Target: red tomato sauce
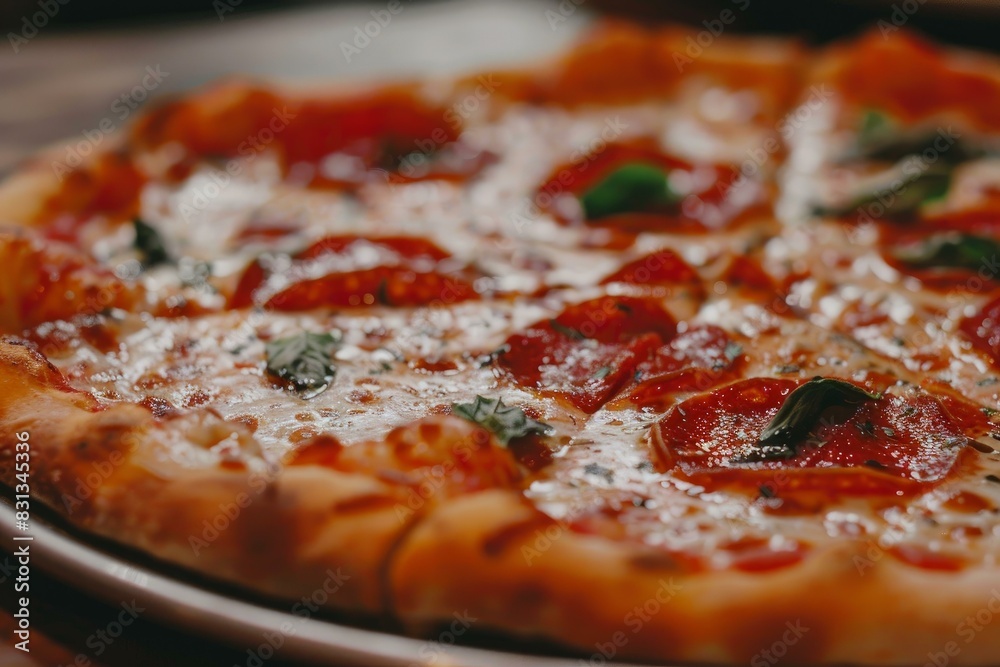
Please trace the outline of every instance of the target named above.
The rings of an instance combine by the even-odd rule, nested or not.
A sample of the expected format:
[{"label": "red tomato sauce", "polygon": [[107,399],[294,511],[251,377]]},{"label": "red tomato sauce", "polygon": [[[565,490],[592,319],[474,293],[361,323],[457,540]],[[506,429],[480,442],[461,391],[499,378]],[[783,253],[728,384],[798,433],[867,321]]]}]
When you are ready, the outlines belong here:
[{"label": "red tomato sauce", "polygon": [[833,495],[912,493],[945,479],[956,468],[963,453],[970,451],[964,433],[938,399],[926,393],[903,396],[891,395],[842,408],[832,408],[823,412],[808,438],[796,443],[791,457],[775,460],[747,460],[761,433],[800,382],[787,379],[752,378],[688,399],[673,409],[654,427],[651,442],[662,467],[710,488],[730,486],[766,486],[778,498],[787,493],[820,491]]},{"label": "red tomato sauce", "polygon": [[603,297],[569,307],[555,318],[537,322],[526,330],[508,338],[506,344],[509,350],[499,356],[498,363],[507,374],[521,385],[562,397],[585,412],[593,413],[634,377],[635,369],[676,333],[676,324],[672,316],[663,309],[658,300],[632,297]]}]

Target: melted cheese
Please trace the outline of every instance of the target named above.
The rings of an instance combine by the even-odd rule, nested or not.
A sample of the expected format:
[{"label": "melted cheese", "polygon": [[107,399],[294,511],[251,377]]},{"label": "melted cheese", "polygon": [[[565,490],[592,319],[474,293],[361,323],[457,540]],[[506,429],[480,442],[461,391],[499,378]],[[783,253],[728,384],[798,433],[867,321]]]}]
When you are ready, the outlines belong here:
[{"label": "melted cheese", "polygon": [[[556,429],[553,463],[530,477],[525,493],[546,512],[563,521],[588,521],[609,512],[628,539],[704,556],[711,566],[727,567],[733,555],[723,547],[751,537],[765,539],[773,551],[838,539],[869,541],[883,549],[899,544],[921,544],[988,560],[1000,551],[998,511],[965,512],[946,507],[947,500],[964,490],[1000,509],[1000,485],[983,479],[989,471],[1000,472],[1000,455],[982,455],[982,469],[917,497],[878,505],[863,499],[832,501],[814,514],[782,514],[780,483],[774,499],[708,490],[653,468],[646,437],[663,413],[616,400],[589,417],[561,400],[518,386],[487,361],[509,335],[587,298],[633,290],[628,286],[596,287],[600,280],[626,262],[658,248],[672,247],[705,276],[716,275],[730,258],[763,246],[764,267],[777,279],[808,271],[786,298],[791,310],[780,316],[757,296],[718,281],[705,303],[679,293],[665,303],[684,328],[699,324],[718,325],[740,342],[749,358],[744,377],[833,375],[863,380],[874,372],[917,384],[930,375],[981,405],[997,406],[999,383],[984,383],[985,362],[955,336],[957,321],[985,298],[971,291],[943,304],[941,294],[915,289],[880,258],[874,240],[830,221],[808,221],[803,212],[813,193],[835,190],[837,175],[824,171],[842,139],[832,132],[836,104],[811,111],[793,136],[777,211],[784,227],[772,236],[773,221],[703,235],[641,234],[627,251],[581,247],[590,230],[568,228],[534,206],[535,189],[557,166],[632,136],[659,136],[666,150],[702,160],[739,163],[775,129],[753,122],[753,94],[694,87],[674,103],[580,111],[512,106],[493,123],[473,123],[465,133],[469,145],[501,157],[468,187],[442,182],[391,185],[376,179],[360,188],[356,199],[337,192],[305,191],[281,182],[277,165],[267,154],[253,157],[236,177],[206,163],[181,185],[151,184],[143,193],[142,216],[162,234],[172,254],[211,263],[213,277],[198,286],[184,286],[175,268],[163,267],[140,275],[152,304],[182,295],[209,310],[202,316],[170,318],[113,313],[100,325],[113,331],[118,346],[102,350],[70,323],[44,325],[35,336],[72,341],[51,358],[74,385],[108,403],[158,398],[184,413],[211,413],[233,428],[249,422],[264,457],[278,460],[314,435],[329,433],[348,445],[382,437],[391,429],[476,396],[502,396],[506,404],[529,407]],[[226,312],[219,291],[229,290],[248,262],[264,253],[278,270],[290,264],[289,254],[328,234],[410,234],[429,239],[481,273],[477,290],[526,295],[554,287],[541,297],[516,296],[436,308],[364,308],[291,314],[249,309]],[[302,331],[343,333],[332,386],[309,401],[295,396],[266,376],[264,342]],[[247,443],[215,437],[206,455],[184,420],[177,422],[172,456],[191,465],[213,465]],[[122,271],[134,260],[127,231],[112,233],[96,222],[83,237],[97,257]],[[306,277],[372,267],[387,261],[373,245],[308,266]],[[241,229],[261,222],[287,226],[293,231],[277,239],[239,241]],[[851,329],[844,318],[859,308],[886,314],[884,321]],[[962,197],[991,172],[985,165],[970,170],[956,191]],[[759,177],[771,177],[777,167],[769,160]],[[426,370],[443,361],[447,370]],[[926,359],[943,360],[931,369]]]}]

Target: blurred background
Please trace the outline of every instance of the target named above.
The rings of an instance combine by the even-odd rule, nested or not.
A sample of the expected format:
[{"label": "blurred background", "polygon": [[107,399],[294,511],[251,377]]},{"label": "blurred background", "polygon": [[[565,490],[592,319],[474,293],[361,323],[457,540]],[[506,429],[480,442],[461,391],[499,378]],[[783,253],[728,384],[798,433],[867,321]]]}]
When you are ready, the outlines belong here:
[{"label": "blurred background", "polygon": [[[566,47],[589,21],[604,13],[634,17],[644,21],[674,21],[702,27],[728,8],[736,14],[726,31],[791,34],[819,44],[882,22],[914,28],[949,42],[993,50],[1000,48],[1000,0],[701,0],[697,2],[632,0],[399,0],[395,14],[388,14],[389,0],[365,4],[309,0],[71,0],[2,0],[0,8],[0,176],[23,158],[54,141],[125,124],[147,98],[186,89],[221,76],[240,74],[298,80],[363,79],[453,73],[534,61]],[[373,20],[373,13],[390,18],[367,43],[359,32]]]},{"label": "blurred background", "polygon": [[[875,26],[912,28],[949,43],[996,51],[1000,49],[1000,0],[500,0],[379,0],[367,4],[307,0],[0,0],[0,176],[16,167],[20,160],[57,141],[84,136],[97,146],[105,135],[124,127],[148,99],[181,91],[220,77],[242,74],[296,81],[360,80],[427,75],[443,75],[532,63],[567,48],[595,18],[605,14],[633,17],[645,23],[673,20],[703,30],[727,10],[735,16],[725,31],[793,35],[813,43],[824,43]],[[61,645],[35,644],[43,656],[36,662],[0,643],[0,665],[92,664],[73,660],[87,654],[86,635],[93,625],[89,618],[109,618],[112,611],[40,573],[32,612],[42,630],[55,636]],[[244,657],[232,658],[225,649],[141,623],[101,661],[109,665],[152,665],[143,650],[156,650],[166,664],[243,664]],[[10,609],[13,591],[9,582],[3,585],[0,606]],[[0,626],[9,637],[13,618],[0,612]]]}]

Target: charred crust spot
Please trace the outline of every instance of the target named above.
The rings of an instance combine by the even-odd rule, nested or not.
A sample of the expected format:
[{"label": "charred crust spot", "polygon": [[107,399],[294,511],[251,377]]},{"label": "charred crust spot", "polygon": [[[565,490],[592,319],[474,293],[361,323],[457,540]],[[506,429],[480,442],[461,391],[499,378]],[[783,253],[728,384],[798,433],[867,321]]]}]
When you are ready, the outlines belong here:
[{"label": "charred crust spot", "polygon": [[14,368],[23,368],[31,375],[41,380],[50,386],[65,391],[74,391],[60,371],[39,351],[36,344],[28,340],[15,336],[1,336],[0,341],[0,363],[4,363]]},{"label": "charred crust spot", "polygon": [[26,348],[32,352],[36,353],[40,359],[45,359],[38,352],[38,347],[34,342],[17,336],[7,335],[0,338],[0,341],[7,344]]}]

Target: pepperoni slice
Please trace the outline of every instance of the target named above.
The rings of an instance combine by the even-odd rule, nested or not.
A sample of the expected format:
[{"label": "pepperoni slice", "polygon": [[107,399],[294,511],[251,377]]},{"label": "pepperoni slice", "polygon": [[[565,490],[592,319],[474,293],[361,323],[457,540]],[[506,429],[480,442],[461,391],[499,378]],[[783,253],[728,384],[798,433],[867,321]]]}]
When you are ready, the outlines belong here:
[{"label": "pepperoni slice", "polygon": [[702,297],[704,293],[700,277],[696,271],[674,252],[668,249],[663,249],[627,263],[618,270],[602,280],[601,284],[620,282],[640,286],[652,286],[657,287],[679,285],[685,286]]},{"label": "pepperoni slice", "polygon": [[[697,232],[706,229],[702,215],[709,209],[716,212],[726,207],[721,206],[732,184],[738,180],[738,173],[728,166],[718,165],[697,165],[663,153],[654,141],[646,139],[607,145],[603,151],[582,156],[570,164],[562,165],[540,186],[536,201],[566,223],[582,223],[599,224],[634,233],[645,231],[668,229],[673,232]],[[580,201],[590,191],[623,167],[653,168],[661,171],[669,177],[672,173],[684,174],[685,191],[677,193],[678,200],[672,204],[653,202],[648,198],[639,198],[644,202],[635,209],[587,219],[582,206],[574,211],[558,204],[561,195],[568,194]],[[680,198],[695,196],[700,204],[691,210],[681,205]],[[728,218],[734,217],[740,211],[732,210]]]},{"label": "pepperoni slice", "polygon": [[997,262],[996,255],[997,244],[993,239],[1000,230],[1000,210],[994,213],[994,229],[986,233],[970,224],[970,229],[961,229],[962,224],[957,223],[953,229],[941,226],[951,223],[945,219],[904,226],[896,225],[885,225],[880,230],[882,253],[887,263],[901,272],[918,278],[926,287],[942,290],[960,288],[979,290],[984,281],[1000,281],[1000,266]]},{"label": "pepperoni slice", "polygon": [[951,211],[927,218],[923,222],[922,226],[926,226],[935,230],[948,231],[987,236],[995,236],[1000,235],[1000,195],[993,195],[988,202],[976,207],[959,211]]},{"label": "pepperoni slice", "polygon": [[416,272],[408,269],[395,267],[377,267],[372,269],[330,275],[297,283],[273,296],[265,303],[266,307],[284,311],[305,310],[329,306],[346,307],[379,305],[404,307],[430,305],[435,303],[448,304],[469,300],[478,296],[470,283],[433,272]]},{"label": "pepperoni slice", "polygon": [[0,234],[0,259],[5,271],[5,279],[0,282],[0,330],[19,334],[23,328],[60,319],[70,320],[80,316],[97,313],[108,308],[130,308],[142,298],[142,291],[139,287],[121,280],[111,271],[69,245],[40,238],[34,234]]},{"label": "pepperoni slice", "polygon": [[229,300],[229,307],[235,309],[247,307],[253,305],[255,292],[265,283],[267,276],[265,270],[259,260],[255,259],[247,266],[239,280],[237,286]]},{"label": "pepperoni slice", "polygon": [[50,238],[73,243],[77,241],[77,234],[80,224],[95,216],[100,215],[120,221],[128,220],[137,215],[140,193],[146,181],[145,176],[128,156],[118,153],[106,153],[89,164],[67,173],[59,188],[45,203],[39,214],[44,233]]},{"label": "pepperoni slice", "polygon": [[[284,97],[266,89],[239,83],[219,86],[187,100],[167,104],[147,115],[135,128],[133,138],[141,144],[157,146],[172,142],[182,145],[195,157],[249,157],[270,149],[279,155],[287,169],[299,164],[312,165],[310,183],[317,185],[354,186],[368,179],[375,172],[387,174],[395,182],[435,178],[455,180],[472,176],[493,160],[490,154],[473,150],[459,141],[460,126],[446,117],[445,110],[424,102],[410,85],[389,86],[348,99],[305,99]],[[331,155],[341,157],[332,168],[322,165]]]},{"label": "pepperoni slice", "polygon": [[650,443],[664,468],[706,487],[768,487],[768,495],[801,494],[892,494],[914,492],[945,479],[968,449],[965,436],[938,399],[919,391],[903,396],[891,395],[851,405],[831,408],[822,413],[808,436],[796,443],[790,458],[760,460],[752,456],[762,432],[800,382],[786,379],[751,378],[689,399],[672,409],[653,429]]},{"label": "pepperoni slice", "polygon": [[509,350],[499,357],[499,365],[520,384],[564,398],[583,411],[592,414],[633,377],[636,367],[676,333],[676,322],[655,299],[602,297],[566,308],[557,318],[539,321],[526,330],[507,339]]},{"label": "pepperoni slice", "polygon": [[757,260],[743,256],[736,256],[731,262],[721,278],[727,286],[743,287],[752,290],[772,294],[778,291],[777,282],[763,268]]},{"label": "pepperoni slice", "polygon": [[960,326],[960,330],[972,343],[974,347],[989,356],[995,366],[1000,367],[1000,296],[985,305],[978,313],[963,320]]},{"label": "pepperoni slice", "polygon": [[643,380],[629,395],[630,400],[640,406],[664,409],[671,403],[677,394],[703,391],[735,378],[746,361],[742,346],[734,343],[726,332],[718,327],[710,325],[691,328],[677,336],[657,351],[653,358],[638,366],[636,376]]},{"label": "pepperoni slice", "polygon": [[314,259],[328,253],[342,253],[359,242],[372,244],[384,248],[393,252],[402,258],[413,259],[423,257],[436,261],[440,261],[449,258],[450,254],[432,242],[420,237],[394,236],[381,237],[370,239],[354,235],[344,235],[340,236],[327,236],[315,242],[299,253],[294,257],[301,260]]},{"label": "pepperoni slice", "polygon": [[849,56],[835,75],[834,86],[859,108],[880,108],[908,121],[912,121],[957,110],[982,128],[1000,128],[1000,86],[991,72],[955,67],[940,49],[919,36],[899,31],[889,35],[873,30],[851,47]]},{"label": "pepperoni slice", "polygon": [[259,260],[254,260],[243,273],[229,301],[230,308],[243,308],[262,301],[265,307],[283,311],[304,310],[323,307],[349,307],[378,305],[399,306],[419,306],[437,303],[450,304],[477,298],[477,293],[464,276],[441,273],[437,269],[438,263],[449,258],[450,254],[425,238],[396,236],[368,239],[357,236],[329,236],[315,242],[292,258],[298,264],[318,260],[328,255],[346,255],[363,245],[371,246],[384,256],[382,265],[350,271],[342,271],[296,282],[275,294],[267,295],[265,290],[269,275]]}]

